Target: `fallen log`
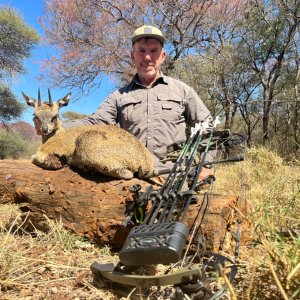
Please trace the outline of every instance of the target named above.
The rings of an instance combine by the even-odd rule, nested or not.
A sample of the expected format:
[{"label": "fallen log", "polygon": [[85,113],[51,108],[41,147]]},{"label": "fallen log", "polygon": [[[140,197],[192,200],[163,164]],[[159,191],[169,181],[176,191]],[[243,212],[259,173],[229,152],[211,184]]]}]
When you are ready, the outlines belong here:
[{"label": "fallen log", "polygon": [[[65,228],[96,243],[106,244],[118,248],[122,246],[128,233],[131,228],[123,226],[125,208],[133,199],[129,190],[132,185],[139,183],[143,191],[151,182],[155,188],[159,188],[159,180],[155,179],[149,183],[135,178],[130,180],[117,180],[97,174],[80,174],[68,167],[55,171],[44,170],[34,165],[29,160],[0,160],[0,203],[18,203],[23,214],[27,218],[24,225],[27,231],[35,228],[44,231],[50,230],[46,217],[51,220],[61,220]],[[231,240],[230,231],[237,229],[238,210],[246,214],[247,208],[245,203],[241,206],[238,196],[231,196],[211,195],[201,230],[206,239],[208,249],[217,250],[223,245],[229,234]],[[192,221],[201,207],[203,195],[197,204],[191,205],[187,217],[188,225],[192,227]]]}]

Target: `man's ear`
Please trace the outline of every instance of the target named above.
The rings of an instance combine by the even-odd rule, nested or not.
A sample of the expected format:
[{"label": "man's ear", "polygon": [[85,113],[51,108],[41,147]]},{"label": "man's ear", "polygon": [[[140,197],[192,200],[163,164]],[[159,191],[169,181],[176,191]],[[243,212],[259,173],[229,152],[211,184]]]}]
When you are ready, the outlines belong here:
[{"label": "man's ear", "polygon": [[162,62],[164,62],[167,57],[167,54],[165,50],[163,48],[161,55]]}]

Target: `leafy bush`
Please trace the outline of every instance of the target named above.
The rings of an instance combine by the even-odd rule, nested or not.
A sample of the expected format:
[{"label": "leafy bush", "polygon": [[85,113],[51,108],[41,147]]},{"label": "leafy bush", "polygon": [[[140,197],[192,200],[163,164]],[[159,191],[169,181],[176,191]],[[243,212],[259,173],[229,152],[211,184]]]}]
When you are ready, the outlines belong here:
[{"label": "leafy bush", "polygon": [[15,132],[11,130],[0,129],[0,159],[7,159],[9,158],[14,159],[18,159],[22,157],[26,157],[30,156],[31,149],[30,148],[29,144],[20,137],[20,135]]},{"label": "leafy bush", "polygon": [[0,121],[7,122],[8,122],[14,119],[21,117],[23,111],[25,106],[19,102],[18,101],[15,95],[10,91],[8,87],[4,86],[0,81]]}]

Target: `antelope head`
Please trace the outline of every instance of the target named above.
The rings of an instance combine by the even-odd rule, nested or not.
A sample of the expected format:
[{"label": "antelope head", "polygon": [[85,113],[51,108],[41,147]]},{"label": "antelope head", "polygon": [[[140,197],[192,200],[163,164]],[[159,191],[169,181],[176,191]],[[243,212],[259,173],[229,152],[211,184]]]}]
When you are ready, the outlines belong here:
[{"label": "antelope head", "polygon": [[28,105],[34,107],[34,117],[33,119],[35,126],[36,131],[38,135],[47,136],[54,133],[62,128],[60,119],[58,114],[61,107],[69,105],[68,104],[72,93],[69,93],[64,97],[55,102],[52,101],[50,90],[48,88],[48,102],[42,102],[40,94],[40,88],[38,91],[38,100],[31,97],[22,92],[22,94]]}]

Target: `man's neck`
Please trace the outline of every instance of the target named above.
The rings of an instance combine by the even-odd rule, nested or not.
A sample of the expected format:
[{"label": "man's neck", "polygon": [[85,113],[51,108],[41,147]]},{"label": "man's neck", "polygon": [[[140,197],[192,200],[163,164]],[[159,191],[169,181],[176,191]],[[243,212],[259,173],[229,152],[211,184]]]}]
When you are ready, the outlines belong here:
[{"label": "man's neck", "polygon": [[146,80],[142,78],[138,75],[137,77],[140,84],[147,88],[151,88],[153,85],[161,75],[160,72],[153,78],[148,80]]}]

